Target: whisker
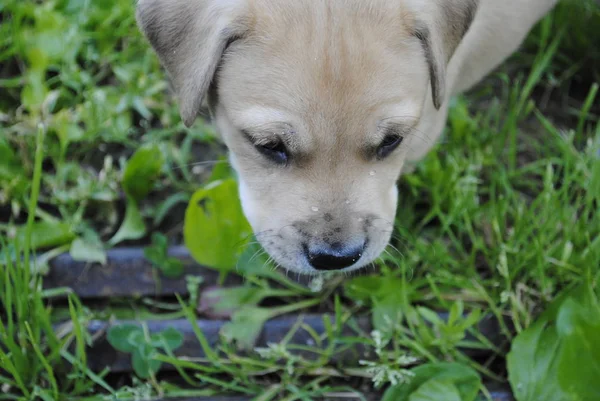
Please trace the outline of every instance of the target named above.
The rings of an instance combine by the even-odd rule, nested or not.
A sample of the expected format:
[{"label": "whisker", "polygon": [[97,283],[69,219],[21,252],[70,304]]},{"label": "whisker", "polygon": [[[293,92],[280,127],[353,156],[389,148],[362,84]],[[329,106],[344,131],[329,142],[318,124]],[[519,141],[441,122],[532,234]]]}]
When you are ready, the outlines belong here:
[{"label": "whisker", "polygon": [[229,164],[229,162],[226,158],[221,160],[211,160],[188,163],[179,166],[175,166],[171,169],[174,171],[181,170],[184,168],[192,168],[198,166],[205,166],[216,165],[220,163],[225,163]]},{"label": "whisker", "polygon": [[392,244],[391,243],[387,245],[389,246],[387,247],[391,247],[400,257],[404,258],[404,254],[396,247]]},{"label": "whisker", "polygon": [[[430,135],[416,128],[413,128],[410,135],[412,135],[416,137],[429,143],[433,142],[433,141]],[[415,135],[415,133],[422,134],[420,135]]]},{"label": "whisker", "polygon": [[250,258],[248,263],[250,263],[256,258],[261,256],[265,254],[266,252],[265,250],[261,248],[262,249],[257,250],[251,258]]},{"label": "whisker", "polygon": [[396,116],[392,116],[381,119],[380,121],[383,122],[393,119],[416,119],[420,118],[418,116],[410,115],[394,115]]}]

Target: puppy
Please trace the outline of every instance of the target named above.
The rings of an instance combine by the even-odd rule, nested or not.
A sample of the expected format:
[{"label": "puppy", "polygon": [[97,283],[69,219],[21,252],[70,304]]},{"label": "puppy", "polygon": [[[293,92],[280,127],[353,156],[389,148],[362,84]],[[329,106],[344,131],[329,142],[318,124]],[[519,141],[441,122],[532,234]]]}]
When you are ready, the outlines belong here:
[{"label": "puppy", "polygon": [[238,173],[240,196],[245,214],[262,246],[280,266],[296,272],[311,274],[329,270],[352,271],[373,262],[387,246],[392,231],[397,201],[396,179],[431,149],[446,123],[449,98],[473,86],[517,49],[532,26],[552,8],[557,0],[139,0],[137,7],[137,21],[173,82],[183,121],[188,127],[194,123],[202,103],[206,100],[215,124],[229,150],[231,164]]}]

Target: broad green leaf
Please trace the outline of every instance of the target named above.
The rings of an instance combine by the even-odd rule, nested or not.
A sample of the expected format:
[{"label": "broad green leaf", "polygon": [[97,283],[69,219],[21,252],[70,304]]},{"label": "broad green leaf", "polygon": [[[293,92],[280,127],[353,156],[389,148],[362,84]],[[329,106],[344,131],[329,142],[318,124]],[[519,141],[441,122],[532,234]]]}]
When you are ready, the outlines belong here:
[{"label": "broad green leaf", "polygon": [[[37,250],[56,247],[71,243],[76,236],[69,224],[51,221],[40,221],[33,224],[31,235],[31,245],[32,249]],[[27,230],[27,226],[21,226],[17,228],[17,236],[18,240],[21,244],[25,244],[25,238]]]},{"label": "broad green leaf", "polygon": [[566,300],[560,308],[557,318],[557,329],[563,345],[562,353],[558,363],[558,380],[564,391],[573,397],[582,400],[600,400],[600,309],[594,296],[585,291],[578,300],[571,298]]},{"label": "broad green leaf", "polygon": [[157,348],[162,348],[167,347],[169,351],[174,351],[179,348],[183,344],[184,338],[182,334],[176,328],[170,327],[161,332],[156,334],[151,335],[151,344]]},{"label": "broad green leaf", "polygon": [[179,278],[184,272],[184,266],[182,261],[173,257],[169,257],[165,259],[163,264],[157,266],[164,276],[170,278]]},{"label": "broad green leaf", "polygon": [[552,401],[564,401],[566,396],[557,381],[557,357],[561,349],[556,331],[545,321],[541,320],[535,323],[514,339],[507,357],[508,374],[510,383],[517,401],[535,401],[539,400]]},{"label": "broad green leaf", "polygon": [[144,249],[144,256],[157,268],[162,272],[164,276],[171,278],[176,278],[180,277],[184,270],[183,262],[177,258],[169,257],[167,252],[168,248],[168,240],[163,234],[157,233],[152,234],[152,245]]},{"label": "broad green leaf", "polygon": [[364,302],[369,302],[372,306],[372,319],[373,327],[383,333],[389,332],[396,324],[400,323],[403,317],[403,310],[405,306],[405,302],[410,295],[398,290],[403,287],[401,279],[394,277],[372,276],[355,278],[345,285],[345,290],[350,298]]},{"label": "broad green leaf", "polygon": [[128,196],[133,198],[137,202],[146,197],[153,187],[154,183],[159,176],[164,162],[164,157],[158,145],[148,145],[137,150],[127,163],[123,177],[122,185]]},{"label": "broad green leaf", "polygon": [[375,276],[370,276],[357,277],[347,281],[344,287],[346,292],[349,297],[356,301],[369,302],[374,295],[379,294],[384,283],[384,277],[380,276]]},{"label": "broad green leaf", "polygon": [[464,401],[455,385],[450,381],[439,380],[434,378],[427,381],[408,397],[408,401]]},{"label": "broad green leaf", "polygon": [[138,346],[144,342],[143,330],[139,326],[131,324],[122,324],[120,325],[110,327],[107,334],[107,340],[111,346],[119,351],[129,353],[133,352]]},{"label": "broad green leaf", "polygon": [[394,326],[400,323],[402,319],[402,299],[403,295],[397,290],[373,299],[372,318],[373,328],[383,333],[390,333],[394,328]]},{"label": "broad green leaf", "polygon": [[153,233],[152,238],[152,242],[151,246],[145,247],[144,250],[144,254],[145,258],[155,265],[159,265],[163,263],[167,256],[167,237],[160,233]]},{"label": "broad green leaf", "polygon": [[147,246],[144,250],[144,257],[151,263],[155,266],[158,266],[163,263],[165,259],[165,255],[163,251],[153,245],[151,246]]},{"label": "broad green leaf", "polygon": [[88,237],[81,238],[77,238],[71,243],[70,254],[73,260],[94,263],[106,264],[107,258],[106,252],[101,241],[96,241]]},{"label": "broad green leaf", "polygon": [[[421,393],[423,397],[432,391],[432,384],[427,384],[432,380],[452,385],[458,393],[460,401],[472,401],[476,398],[481,386],[481,379],[477,371],[465,365],[458,363],[443,363],[430,363],[422,365],[412,369],[414,376],[409,383],[391,387],[384,394],[382,401],[412,401],[421,400],[410,398],[415,393],[419,394],[422,386],[427,386]],[[447,398],[433,398],[445,401]],[[422,400],[429,400],[426,398],[422,398]]]},{"label": "broad green leaf", "polygon": [[125,240],[134,240],[142,238],[146,232],[146,226],[142,215],[136,202],[132,197],[128,197],[126,207],[125,218],[116,234],[109,240],[109,244],[113,246]]},{"label": "broad green leaf", "polygon": [[224,288],[206,289],[201,292],[199,303],[199,310],[214,317],[229,317],[242,307],[255,306],[263,299],[267,296],[267,291],[259,287],[247,285],[242,287]]},{"label": "broad green leaf", "polygon": [[224,325],[221,330],[221,334],[229,341],[235,341],[240,349],[252,349],[266,321],[272,317],[273,313],[271,310],[259,307],[244,307],[233,314],[232,321]]},{"label": "broad green leaf", "polygon": [[215,164],[210,176],[208,179],[208,182],[220,181],[232,178],[233,171],[226,157],[220,158],[218,163]]},{"label": "broad green leaf", "polygon": [[517,401],[561,401],[565,400],[592,401],[600,399],[600,385],[598,381],[600,374],[600,310],[597,299],[590,287],[583,285],[577,289],[561,294],[538,319],[535,323],[518,335],[513,342],[510,352],[507,357],[509,380]]},{"label": "broad green leaf", "polygon": [[134,349],[132,355],[132,364],[134,371],[138,377],[144,379],[148,378],[159,370],[163,362],[153,359],[157,354],[157,350],[151,345],[147,343],[143,343]]},{"label": "broad green leaf", "polygon": [[244,248],[245,243],[251,232],[250,227],[244,216],[238,196],[236,183],[232,178],[224,181],[217,181],[198,191],[194,194],[186,211],[184,230],[185,243],[191,254],[198,263],[220,270],[227,271],[234,269]]}]

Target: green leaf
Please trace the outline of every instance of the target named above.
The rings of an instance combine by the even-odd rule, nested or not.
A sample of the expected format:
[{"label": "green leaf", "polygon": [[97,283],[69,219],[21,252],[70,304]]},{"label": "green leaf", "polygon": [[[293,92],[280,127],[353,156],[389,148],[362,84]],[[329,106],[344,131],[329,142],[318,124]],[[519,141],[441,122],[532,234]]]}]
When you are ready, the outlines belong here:
[{"label": "green leaf", "polygon": [[106,252],[101,241],[97,237],[96,239],[89,237],[77,238],[71,243],[70,254],[73,260],[94,263],[106,264],[107,258]]},{"label": "green leaf", "polygon": [[[33,224],[31,235],[31,245],[32,249],[53,248],[71,243],[76,236],[70,225],[65,223],[52,221],[40,221]],[[17,228],[17,236],[19,243],[24,244],[27,230],[26,226],[21,226]]]},{"label": "green leaf", "polygon": [[132,354],[132,365],[137,376],[141,378],[148,378],[153,373],[157,372],[162,364],[161,362],[153,359],[157,354],[157,348],[167,349],[173,351],[180,347],[183,343],[183,335],[174,328],[168,328],[157,334],[153,334],[148,341],[144,335],[142,328],[136,325],[130,324],[123,324],[118,326],[114,326],[109,329],[107,337],[108,342],[116,349],[120,351]]},{"label": "green leaf", "polygon": [[272,268],[272,267],[268,262],[269,257],[255,238],[252,238],[249,245],[245,247],[236,264],[236,271],[243,276],[252,276],[268,278],[276,280],[280,279],[281,275],[281,272]]},{"label": "green leaf", "polygon": [[26,76],[27,78],[27,83],[23,88],[21,95],[22,102],[25,107],[32,112],[38,111],[44,101],[48,92],[43,74],[43,71],[34,70],[30,70]]},{"label": "green leaf", "polygon": [[162,263],[154,266],[161,271],[162,275],[168,278],[172,279],[176,279],[182,276],[184,270],[184,266],[182,262],[176,258],[168,258]]},{"label": "green leaf", "polygon": [[592,401],[600,399],[600,344],[598,340],[600,336],[600,310],[597,299],[590,287],[582,286],[574,290],[560,295],[538,319],[535,323],[518,335],[514,340],[507,358],[509,380],[517,401],[560,401],[567,400]]},{"label": "green leaf", "polygon": [[199,310],[214,317],[230,317],[236,311],[243,307],[255,306],[268,295],[268,291],[259,287],[250,285],[241,287],[206,289],[201,292]]},{"label": "green leaf", "polygon": [[213,169],[209,178],[208,177],[208,182],[220,181],[232,178],[233,171],[226,157],[220,157],[218,163],[216,163]]},{"label": "green leaf", "polygon": [[562,352],[558,362],[558,380],[564,391],[573,397],[582,400],[600,400],[600,311],[596,299],[588,295],[579,300],[571,298],[566,300],[560,308],[557,318],[557,330],[563,344]]},{"label": "green leaf", "polygon": [[107,242],[112,246],[126,240],[134,240],[142,238],[146,232],[146,225],[136,202],[132,197],[128,197],[126,207],[125,218],[116,234]]},{"label": "green leaf", "polygon": [[373,327],[383,333],[389,333],[392,328],[402,320],[405,301],[409,295],[397,289],[402,288],[402,284],[401,280],[395,277],[373,276],[368,276],[364,277],[358,277],[348,282],[344,288],[350,298],[364,302],[369,302],[372,306],[372,319]]},{"label": "green leaf", "polygon": [[547,379],[557,376],[557,356],[561,349],[556,332],[550,327],[546,321],[538,321],[514,339],[507,360],[509,378],[515,397],[519,401],[532,401],[542,399],[546,401],[559,401],[564,400],[566,396],[563,392],[557,381]]},{"label": "green leaf", "polygon": [[250,227],[244,216],[238,196],[236,183],[232,178],[224,181],[217,181],[198,191],[194,194],[186,211],[184,229],[184,235],[185,243],[191,254],[198,263],[220,270],[227,271],[234,269],[244,247],[244,243],[251,233]]},{"label": "green leaf", "polygon": [[221,329],[221,333],[228,341],[235,341],[240,348],[248,350],[253,348],[258,337],[259,336],[266,321],[272,317],[273,313],[270,309],[258,307],[245,307],[235,312],[232,318],[232,321],[225,324]]},{"label": "green leaf", "polygon": [[177,258],[169,257],[167,252],[168,250],[168,240],[163,234],[157,233],[152,234],[152,245],[144,249],[144,255],[152,264],[162,272],[164,276],[171,278],[176,278],[180,277],[184,270],[183,262]]},{"label": "green leaf", "polygon": [[136,325],[130,324],[122,324],[120,325],[110,327],[107,334],[107,340],[112,347],[121,352],[130,353],[145,341],[142,328]]},{"label": "green leaf", "polygon": [[444,381],[436,379],[432,379],[427,381],[408,397],[408,401],[438,401],[442,400],[447,401],[464,401],[455,385],[450,381]]},{"label": "green leaf", "polygon": [[127,163],[124,173],[122,183],[124,190],[128,196],[132,198],[137,202],[146,197],[153,187],[155,180],[159,177],[164,161],[164,157],[158,145],[148,145],[137,150]]},{"label": "green leaf", "polygon": [[402,318],[402,311],[401,307],[403,294],[397,290],[373,299],[372,317],[373,327],[383,333],[391,333],[395,325],[401,322]]},{"label": "green leaf", "polygon": [[435,326],[441,326],[445,324],[445,323],[436,312],[424,307],[417,307],[417,310],[420,315],[428,322],[434,325]]},{"label": "green leaf", "polygon": [[12,180],[16,176],[22,176],[24,173],[22,162],[18,159],[13,150],[9,144],[4,138],[0,138],[0,180]]},{"label": "green leaf", "polygon": [[170,327],[157,334],[153,334],[151,337],[151,344],[158,348],[165,348],[169,351],[174,351],[182,346],[184,339],[183,335],[176,328]]},{"label": "green leaf", "polygon": [[148,378],[159,370],[163,362],[153,359],[157,354],[157,350],[151,345],[147,343],[143,343],[134,349],[132,355],[132,364],[134,371],[138,377],[144,379]]},{"label": "green leaf", "polygon": [[[440,389],[440,385],[431,383],[431,381],[435,381],[439,383],[444,383],[447,387],[451,384],[458,394],[460,401],[471,401],[475,400],[481,386],[481,379],[477,371],[465,365],[458,363],[430,363],[422,365],[412,369],[414,376],[409,383],[391,387],[384,394],[382,401],[403,401],[430,400],[427,398],[411,398],[415,393],[423,397],[436,393],[433,392]],[[446,400],[445,397],[431,398],[437,400]],[[453,396],[451,391],[449,397]],[[452,398],[448,398],[448,400],[455,400]]]},{"label": "green leaf", "polygon": [[166,236],[161,233],[155,232],[157,233],[153,233],[151,238],[152,244],[144,249],[144,253],[146,258],[150,261],[154,263],[162,263],[167,256],[168,240]]},{"label": "green leaf", "polygon": [[366,302],[370,302],[372,297],[377,294],[382,293],[381,289],[384,283],[384,278],[380,276],[364,276],[362,277],[357,277],[347,281],[344,288],[348,297],[356,301]]},{"label": "green leaf", "polygon": [[460,299],[454,303],[453,304],[450,309],[450,311],[448,319],[448,325],[453,325],[453,324],[458,322],[462,319],[464,311],[464,305],[463,303]]},{"label": "green leaf", "polygon": [[179,278],[184,272],[184,266],[182,261],[176,258],[170,257],[165,260],[165,262],[159,268],[165,277],[172,278]]},{"label": "green leaf", "polygon": [[167,257],[167,238],[163,234],[157,233],[152,234],[152,242],[151,246],[145,247],[144,250],[144,255],[146,259],[156,266],[163,263]]},{"label": "green leaf", "polygon": [[175,206],[180,203],[185,203],[189,202],[189,194],[187,193],[178,192],[170,196],[160,203],[156,208],[153,213],[154,217],[153,220],[153,224],[155,227],[160,225],[164,219]]}]

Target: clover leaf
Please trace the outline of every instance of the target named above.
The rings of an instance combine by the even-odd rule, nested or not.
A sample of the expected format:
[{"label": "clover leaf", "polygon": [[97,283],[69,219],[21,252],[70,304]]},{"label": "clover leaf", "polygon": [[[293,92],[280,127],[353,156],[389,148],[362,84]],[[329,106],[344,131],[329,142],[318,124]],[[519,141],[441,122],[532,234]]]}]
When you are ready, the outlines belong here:
[{"label": "clover leaf", "polygon": [[171,327],[166,329],[161,332],[146,336],[142,327],[132,324],[120,324],[122,325],[113,326],[108,330],[107,339],[113,348],[121,352],[132,354],[132,366],[137,376],[143,379],[150,377],[158,371],[162,365],[162,362],[154,358],[159,354],[159,349],[171,352],[179,348],[183,343],[183,335],[178,331]]}]

